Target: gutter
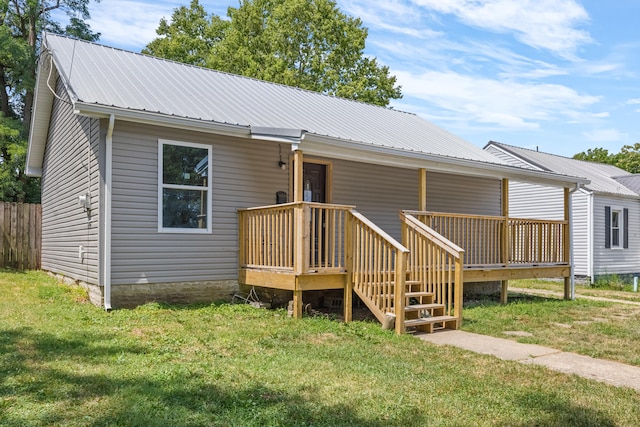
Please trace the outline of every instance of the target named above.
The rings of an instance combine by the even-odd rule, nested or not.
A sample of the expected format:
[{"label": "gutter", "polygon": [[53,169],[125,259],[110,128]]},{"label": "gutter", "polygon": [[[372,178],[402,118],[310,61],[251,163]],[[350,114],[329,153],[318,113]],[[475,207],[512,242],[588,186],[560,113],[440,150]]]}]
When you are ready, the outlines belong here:
[{"label": "gutter", "polygon": [[336,138],[309,133],[305,133],[302,137],[301,148],[306,152],[327,157],[326,146],[332,147],[331,155],[338,156],[346,160],[364,162],[373,160],[377,163],[389,166],[411,168],[422,168],[427,167],[433,171],[448,173],[461,173],[473,176],[478,176],[498,178],[505,178],[565,188],[567,184],[573,185],[590,183],[589,179],[543,171],[532,170],[508,165],[454,157],[450,157],[416,151],[398,149]]},{"label": "gutter", "polygon": [[104,206],[104,227],[103,250],[103,273],[104,295],[104,308],[107,312],[112,310],[111,301],[111,228],[112,182],[112,171],[113,167],[112,163],[113,149],[113,132],[115,120],[114,114],[110,114],[108,127],[105,142],[106,147],[105,164]]}]

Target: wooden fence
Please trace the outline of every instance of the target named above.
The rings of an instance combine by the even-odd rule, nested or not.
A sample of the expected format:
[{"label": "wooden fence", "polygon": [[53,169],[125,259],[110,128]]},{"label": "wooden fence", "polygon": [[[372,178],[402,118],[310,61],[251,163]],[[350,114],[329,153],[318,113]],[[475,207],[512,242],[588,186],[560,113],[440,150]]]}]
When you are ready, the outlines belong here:
[{"label": "wooden fence", "polygon": [[0,202],[0,232],[2,236],[2,244],[0,256],[0,268],[11,268],[20,270],[39,269],[41,265],[41,235],[42,213],[40,204],[32,204]]}]

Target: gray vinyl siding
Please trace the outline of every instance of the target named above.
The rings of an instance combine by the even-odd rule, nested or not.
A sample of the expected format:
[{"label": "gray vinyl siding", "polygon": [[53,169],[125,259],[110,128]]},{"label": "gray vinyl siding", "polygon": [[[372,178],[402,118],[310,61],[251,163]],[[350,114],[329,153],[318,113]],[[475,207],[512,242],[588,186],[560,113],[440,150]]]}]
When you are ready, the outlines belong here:
[{"label": "gray vinyl siding", "polygon": [[[600,195],[595,195],[593,204],[594,232],[594,275],[619,274],[628,274],[640,272],[640,203],[637,199],[611,197]],[[629,249],[611,249],[605,248],[605,206],[625,208],[629,208]]]},{"label": "gray vinyl siding", "polygon": [[333,178],[333,202],[337,204],[355,205],[358,211],[397,240],[401,241],[399,210],[414,210],[418,208],[418,192],[419,178],[417,170],[404,169],[361,163],[336,160],[332,162],[334,171]]},{"label": "gray vinyl siding", "polygon": [[574,269],[574,275],[585,276],[590,276],[589,268],[590,258],[589,241],[589,199],[594,196],[589,193],[578,191],[572,194],[572,220]]},{"label": "gray vinyl siding", "polygon": [[[55,98],[51,117],[43,166],[42,185],[42,269],[92,284],[98,284],[98,269],[99,193],[100,177],[98,165],[100,141],[100,120],[74,115],[70,104]],[[92,209],[89,216],[78,202],[78,196],[90,192]],[[86,251],[84,262],[79,259],[79,245],[83,245]],[[66,95],[60,83],[56,88],[61,97]]]},{"label": "gray vinyl siding", "polygon": [[[289,171],[278,168],[279,148],[277,143],[239,139],[215,135],[181,132],[177,130],[162,129],[116,121],[113,138],[112,229],[112,284],[123,284],[200,281],[207,280],[233,280],[237,278],[237,209],[274,204],[276,191],[288,191]],[[212,145],[212,158],[210,163],[212,184],[212,234],[158,233],[158,139],[163,139]]]},{"label": "gray vinyl siding", "polygon": [[492,179],[427,172],[427,211],[480,215],[501,215],[501,181],[497,179]]},{"label": "gray vinyl siding", "polygon": [[[400,225],[398,214],[400,210],[418,210],[418,198],[419,176],[417,170],[395,168],[354,162],[334,161],[334,203],[355,205],[357,210],[396,239],[400,240]],[[500,180],[476,178],[438,173],[427,172],[427,209],[431,211],[485,215],[500,215]]]}]

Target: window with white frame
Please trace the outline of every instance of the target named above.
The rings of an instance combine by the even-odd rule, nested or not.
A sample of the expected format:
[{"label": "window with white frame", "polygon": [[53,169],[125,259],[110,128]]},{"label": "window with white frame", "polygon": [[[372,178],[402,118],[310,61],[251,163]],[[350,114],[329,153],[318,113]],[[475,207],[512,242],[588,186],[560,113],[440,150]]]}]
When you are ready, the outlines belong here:
[{"label": "window with white frame", "polygon": [[612,206],[605,206],[605,248],[616,249],[625,249],[629,247],[628,229],[629,215],[629,209]]},{"label": "window with white frame", "polygon": [[613,248],[620,247],[621,243],[620,235],[621,229],[621,211],[617,209],[611,209],[611,247]]},{"label": "window with white frame", "polygon": [[164,232],[185,232],[206,233],[211,231],[211,186],[210,171],[211,145],[163,140],[159,140],[159,168],[158,172],[159,184],[158,230]]}]

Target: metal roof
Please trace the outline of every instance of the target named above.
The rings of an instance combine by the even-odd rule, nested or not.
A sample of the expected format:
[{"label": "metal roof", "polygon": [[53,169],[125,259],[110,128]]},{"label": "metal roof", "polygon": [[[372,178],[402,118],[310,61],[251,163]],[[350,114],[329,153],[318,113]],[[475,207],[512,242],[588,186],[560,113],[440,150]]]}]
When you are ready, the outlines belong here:
[{"label": "metal roof", "polygon": [[611,165],[588,161],[578,160],[562,156],[491,141],[486,145],[492,145],[525,161],[532,167],[536,167],[542,170],[563,174],[581,176],[590,180],[590,183],[584,186],[585,189],[593,192],[629,196],[639,196],[636,192],[619,182],[616,178],[621,178],[634,175],[615,166]]},{"label": "metal roof", "polygon": [[291,87],[184,64],[47,33],[43,38],[43,51],[36,88],[36,100],[26,169],[36,174],[41,166],[46,137],[47,105],[52,99],[47,90],[54,85],[49,81],[47,54],[52,60],[54,73],[59,73],[77,113],[89,115],[116,114],[116,120],[131,120],[180,127],[191,126],[198,129],[301,144],[303,151],[316,149],[316,155],[328,147],[349,157],[348,148],[355,157],[379,161],[385,156],[400,167],[407,158],[412,160],[411,166],[423,162],[422,167],[440,167],[445,170],[460,166],[470,174],[479,174],[483,171],[506,177],[513,175],[558,183],[575,183],[575,177],[529,171],[510,166],[478,147],[416,115]]}]

